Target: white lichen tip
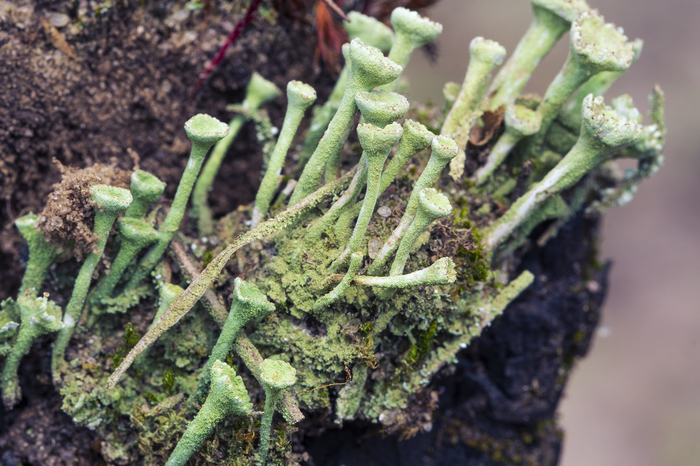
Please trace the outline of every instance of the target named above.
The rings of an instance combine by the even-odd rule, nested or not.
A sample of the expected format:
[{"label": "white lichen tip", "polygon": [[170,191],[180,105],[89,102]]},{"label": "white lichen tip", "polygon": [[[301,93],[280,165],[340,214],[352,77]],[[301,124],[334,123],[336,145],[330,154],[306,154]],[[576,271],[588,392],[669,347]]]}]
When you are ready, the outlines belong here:
[{"label": "white lichen tip", "polygon": [[419,209],[422,215],[425,215],[429,220],[431,222],[436,219],[442,218],[450,214],[452,210],[452,207],[448,199],[445,195],[438,192],[433,188],[425,188],[419,194]]},{"label": "white lichen tip", "polygon": [[245,107],[251,110],[255,110],[265,103],[269,101],[273,100],[282,95],[281,90],[272,82],[264,78],[256,72],[254,72],[246,88],[246,96],[243,103]]},{"label": "white lichen tip", "polygon": [[524,137],[534,134],[540,129],[541,121],[541,116],[535,111],[520,105],[510,104],[506,106],[505,117],[505,121],[507,129],[517,136]]},{"label": "white lichen tip", "polygon": [[118,220],[118,224],[120,235],[127,240],[135,242],[152,243],[159,239],[160,235],[158,231],[153,228],[145,221],[135,218],[124,217],[119,219]]},{"label": "white lichen tip", "polygon": [[435,278],[436,284],[451,284],[455,282],[457,277],[455,265],[452,259],[448,257],[444,257],[439,259],[428,268],[428,269]]},{"label": "white lichen tip", "polygon": [[638,123],[642,123],[643,117],[641,113],[634,105],[632,97],[628,94],[624,94],[613,99],[610,106],[616,113],[630,121]]},{"label": "white lichen tip", "polygon": [[270,388],[277,390],[281,390],[290,387],[296,383],[296,370],[288,363],[284,361],[278,360],[265,359],[261,365],[260,381]]},{"label": "white lichen tip", "polygon": [[39,217],[31,212],[15,220],[15,225],[24,239],[27,240],[34,235],[35,235],[38,230],[35,227]]},{"label": "white lichen tip", "polygon": [[392,30],[374,17],[368,16],[356,11],[352,11],[348,13],[349,22],[344,22],[344,26],[350,40],[359,38],[368,45],[376,47],[385,53],[390,50],[394,40],[394,34]]},{"label": "white lichen tip", "polygon": [[586,131],[590,135],[606,146],[612,148],[624,146],[633,142],[642,135],[642,127],[638,122],[629,120],[617,112],[612,108],[604,104],[604,100],[602,96],[594,98],[590,93],[583,101],[582,117],[583,115],[582,131]]},{"label": "white lichen tip", "polygon": [[227,135],[229,131],[229,126],[215,118],[205,114],[197,114],[185,123],[184,128],[189,139],[195,142],[206,144],[214,144]]},{"label": "white lichen tip", "polygon": [[131,193],[127,189],[104,185],[95,185],[90,187],[91,197],[93,201],[95,201],[98,207],[105,210],[115,212],[120,212],[126,209],[133,200]]},{"label": "white lichen tip", "polygon": [[418,147],[422,150],[432,143],[436,136],[422,124],[414,120],[406,119],[403,126],[403,131],[401,140],[402,144],[406,139],[410,145],[414,147]]},{"label": "white lichen tip", "polygon": [[444,135],[440,135],[433,138],[431,142],[432,156],[446,163],[447,163],[456,157],[459,152],[459,148],[456,142],[452,139]]},{"label": "white lichen tip", "polygon": [[585,0],[531,0],[532,5],[535,7],[544,9],[554,14],[571,23],[577,18],[580,13],[590,10],[589,6]]},{"label": "white lichen tip", "polygon": [[497,66],[502,64],[506,55],[506,49],[497,42],[485,39],[479,36],[474,38],[470,43],[470,58],[479,62],[491,63]]},{"label": "white lichen tip", "polygon": [[379,49],[364,44],[361,39],[355,38],[350,42],[349,51],[351,66],[351,74],[350,79],[362,88],[371,89],[392,82],[398,78],[403,71],[403,67],[391,60],[385,57]]},{"label": "white lichen tip", "polygon": [[355,94],[355,101],[364,119],[369,123],[375,126],[383,127],[403,117],[409,109],[409,104],[408,99],[402,95],[392,92],[388,92],[381,90],[376,90],[372,91],[361,91]]},{"label": "white lichen tip", "polygon": [[442,33],[443,27],[440,23],[435,22],[421,16],[417,12],[401,7],[394,9],[391,15],[391,23],[397,35],[401,34],[410,39],[416,49],[432,41]]},{"label": "white lichen tip", "polygon": [[260,291],[256,285],[247,282],[237,277],[234,281],[234,300],[239,304],[236,308],[236,313],[246,322],[256,318],[264,316],[275,311],[275,305],[268,300],[265,294]]},{"label": "white lichen tip", "polygon": [[357,128],[357,133],[362,147],[369,157],[379,155],[385,158],[393,146],[397,143],[401,136],[402,132],[402,126],[397,123],[393,123],[383,128],[380,128],[371,124],[360,124]]},{"label": "white lichen tip", "polygon": [[287,88],[288,105],[297,107],[303,110],[307,108],[316,100],[317,96],[315,89],[311,86],[302,82],[293,80],[288,83]]},{"label": "white lichen tip", "polygon": [[622,29],[611,23],[605,23],[604,17],[598,14],[596,10],[590,10],[580,14],[572,24],[571,33],[571,41],[572,49],[580,61],[587,62],[589,66],[607,71],[625,71],[632,64],[639,49],[639,42],[629,42]]},{"label": "white lichen tip", "polygon": [[160,197],[166,186],[166,183],[162,181],[152,174],[142,170],[135,170],[132,174],[130,180],[130,189],[135,196],[145,198],[149,202],[154,202]]},{"label": "white lichen tip", "polygon": [[210,397],[215,396],[220,399],[225,400],[226,404],[225,408],[229,413],[237,415],[247,415],[252,412],[253,406],[248,393],[244,385],[241,377],[236,375],[234,369],[217,359],[212,366],[211,371],[211,382]]}]

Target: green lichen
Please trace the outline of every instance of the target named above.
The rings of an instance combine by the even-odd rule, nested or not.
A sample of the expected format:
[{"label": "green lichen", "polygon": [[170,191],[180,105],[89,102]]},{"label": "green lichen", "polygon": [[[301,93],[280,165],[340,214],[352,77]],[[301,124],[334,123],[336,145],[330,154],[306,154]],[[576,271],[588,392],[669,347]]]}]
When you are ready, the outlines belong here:
[{"label": "green lichen", "polygon": [[[203,114],[193,117],[184,127],[194,146],[174,200],[164,216],[147,210],[162,193],[162,183],[137,170],[131,180],[134,203],[119,222],[118,254],[87,297],[98,257],[89,256],[77,279],[63,322],[72,324],[59,341],[52,358],[60,363],[62,407],[76,422],[100,431],[105,459],[114,463],[183,464],[191,458],[213,464],[292,464],[290,434],[306,412],[338,424],[357,419],[381,425],[385,432],[415,433],[421,428],[409,414],[437,371],[455,362],[458,351],[471,343],[535,280],[521,265],[522,250],[545,243],[578,211],[594,214],[629,200],[638,181],[657,172],[666,135],[663,92],[652,93],[651,124],[646,126],[628,96],[617,97],[608,108],[600,97],[574,94],[579,85],[598,93],[635,60],[641,43],[629,41],[581,1],[532,0],[535,21],[489,88],[490,75],[506,55],[500,44],[479,37],[471,42],[471,58],[463,85],[446,85],[443,109],[417,103],[411,109],[405,96],[373,88],[394,83],[414,48],[434,39],[442,27],[403,8],[391,15],[396,34],[370,18],[351,12],[351,43],[344,46],[346,66],[330,98],[315,115],[302,152],[292,147],[304,110],[313,100],[314,90],[298,81],[288,84],[289,109],[274,151],[270,143],[272,123],[257,108],[277,92],[254,76],[238,115],[229,126]],[[254,206],[244,206],[216,221],[206,214],[207,191],[214,177],[198,175],[208,149],[216,143],[210,162],[216,166],[244,121],[253,118],[267,142],[262,165],[268,167]],[[24,314],[45,304],[59,323],[60,308],[34,296],[59,251],[37,254],[37,235],[31,215],[18,225],[40,267],[26,267],[30,278],[17,299],[4,300],[0,314],[0,355],[4,356],[3,397],[13,403],[20,399],[14,373],[36,334],[46,330]],[[544,97],[518,96],[537,63],[567,29],[573,30],[570,57]],[[467,137],[487,109],[494,110],[505,104],[505,130],[495,129],[488,158],[469,180],[462,175]],[[520,454],[476,432],[469,441],[497,461],[518,461]],[[95,220],[98,249],[104,248],[112,223],[98,207]],[[606,162],[623,157],[637,160],[637,168],[618,178]],[[193,213],[200,225],[180,228],[194,184]],[[357,131],[362,151],[352,144],[341,150],[351,131]],[[252,413],[252,400],[265,401],[264,413]],[[285,173],[287,151],[300,163]],[[73,279],[57,274],[58,291]],[[600,71],[613,74],[587,82],[589,74]],[[274,424],[274,411],[280,412],[286,423]],[[353,126],[358,108],[364,121]],[[449,162],[453,178],[442,176]],[[580,104],[580,120],[570,114]],[[574,107],[562,107],[571,95]]]}]

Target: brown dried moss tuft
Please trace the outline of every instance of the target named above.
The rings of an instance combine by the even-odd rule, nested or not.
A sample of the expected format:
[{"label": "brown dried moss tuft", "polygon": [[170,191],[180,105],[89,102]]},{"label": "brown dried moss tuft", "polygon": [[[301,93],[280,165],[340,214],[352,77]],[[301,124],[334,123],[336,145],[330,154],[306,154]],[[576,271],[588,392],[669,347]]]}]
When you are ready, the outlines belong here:
[{"label": "brown dried moss tuft", "polygon": [[93,250],[96,238],[92,232],[94,223],[94,203],[90,196],[90,185],[102,184],[125,188],[129,188],[129,179],[131,171],[121,169],[114,164],[105,164],[97,163],[89,167],[81,169],[63,166],[58,160],[54,160],[62,175],[62,181],[53,185],[53,190],[48,196],[46,205],[39,215],[39,228],[45,233],[45,237],[53,243],[65,245],[73,244],[74,255],[80,261]]}]

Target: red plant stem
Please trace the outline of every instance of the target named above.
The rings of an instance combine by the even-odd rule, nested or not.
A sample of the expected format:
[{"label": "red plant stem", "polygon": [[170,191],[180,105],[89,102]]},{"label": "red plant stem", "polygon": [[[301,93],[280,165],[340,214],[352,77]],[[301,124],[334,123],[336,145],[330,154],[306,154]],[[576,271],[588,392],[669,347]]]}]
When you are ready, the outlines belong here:
[{"label": "red plant stem", "polygon": [[228,47],[235,42],[242,32],[245,27],[252,21],[258,8],[263,0],[252,0],[243,18],[237,22],[233,30],[228,36],[222,45],[214,59],[210,61],[203,72],[199,76],[189,96],[188,102],[191,102],[197,92],[201,87],[203,83],[222,60]]}]

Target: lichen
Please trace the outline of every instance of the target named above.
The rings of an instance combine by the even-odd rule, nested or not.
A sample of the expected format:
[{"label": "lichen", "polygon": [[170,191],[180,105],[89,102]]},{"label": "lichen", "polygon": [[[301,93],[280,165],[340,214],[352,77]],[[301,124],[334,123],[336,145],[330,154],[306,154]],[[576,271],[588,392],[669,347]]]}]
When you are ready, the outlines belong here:
[{"label": "lichen", "polygon": [[[542,23],[543,5],[535,2],[535,30],[551,29],[558,38],[572,26],[572,51],[561,76],[548,91],[558,102],[533,96],[517,98],[536,62],[554,43],[534,44],[527,34],[520,50],[488,88],[492,71],[505,57],[501,45],[478,37],[469,49],[472,55],[463,86],[447,86],[448,103],[443,108],[417,103],[411,110],[403,96],[371,89],[382,84],[393,88],[413,49],[438,35],[442,27],[402,8],[392,18],[399,30],[388,58],[356,37],[344,50],[348,63],[333,104],[323,105],[323,118],[330,126],[322,139],[307,138],[310,161],[281,177],[285,158],[312,94],[310,86],[295,82],[290,87],[305,92],[305,102],[289,105],[289,118],[275,150],[269,150],[269,170],[255,209],[246,205],[216,221],[207,215],[207,191],[232,138],[247,118],[255,119],[268,139],[273,127],[256,108],[277,94],[274,87],[255,101],[253,85],[231,126],[205,115],[196,115],[184,125],[194,148],[172,205],[164,213],[148,207],[163,189],[131,211],[142,231],[148,232],[148,242],[135,248],[124,230],[111,249],[116,256],[112,283],[102,289],[107,271],[89,287],[112,226],[85,196],[106,180],[65,169],[69,175],[59,189],[76,197],[64,213],[50,197],[47,210],[73,224],[74,248],[90,246],[86,270],[80,271],[54,356],[63,409],[78,423],[99,431],[105,442],[102,453],[109,461],[182,464],[196,451],[210,464],[296,464],[289,437],[305,413],[315,415],[324,426],[355,420],[366,420],[407,438],[426,428],[436,401],[428,386],[435,373],[455,362],[458,351],[480,335],[535,278],[518,261],[533,239],[543,245],[564,223],[583,208],[599,212],[630,197],[637,182],[659,169],[665,134],[662,92],[656,89],[652,101],[652,125],[641,128],[641,117],[628,98],[616,99],[610,108],[591,94],[581,99],[581,128],[571,129],[571,115],[561,108],[591,67],[618,73],[631,64],[634,46],[581,1],[569,4],[551,23]],[[17,309],[23,296],[3,302],[0,314],[0,355],[10,355],[28,321]],[[493,442],[481,432],[465,432],[465,442],[502,462],[526,462],[520,451]],[[596,48],[612,40],[624,53],[617,64],[578,63],[595,58],[580,37],[600,29]],[[637,171],[618,180],[603,163],[622,156],[639,160]],[[340,174],[350,155],[342,150],[359,108],[364,121],[357,126],[360,144],[350,145],[357,165]],[[195,181],[194,213],[200,225],[179,230]],[[206,153],[219,140],[212,172],[196,181]],[[465,164],[472,132],[480,134],[478,157]],[[504,111],[488,107],[496,102],[507,106],[504,130],[500,122]],[[273,412],[280,412],[286,423],[275,425]],[[264,401],[265,413],[250,410]],[[449,162],[452,179],[442,175]],[[256,313],[243,302],[262,306]],[[291,174],[302,172],[295,187]],[[230,316],[224,302],[233,300]],[[475,171],[486,162],[489,170]],[[396,154],[386,163],[397,142]]]}]

